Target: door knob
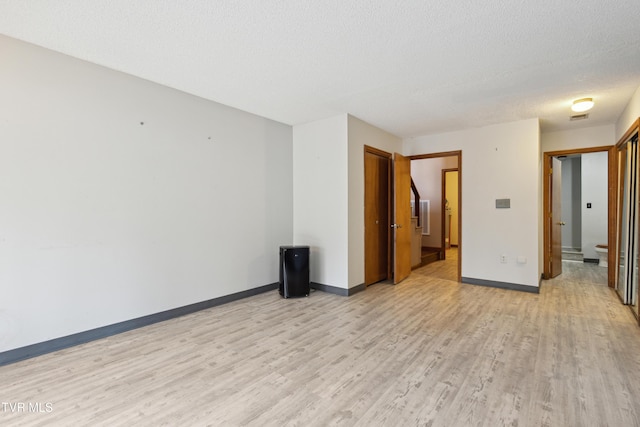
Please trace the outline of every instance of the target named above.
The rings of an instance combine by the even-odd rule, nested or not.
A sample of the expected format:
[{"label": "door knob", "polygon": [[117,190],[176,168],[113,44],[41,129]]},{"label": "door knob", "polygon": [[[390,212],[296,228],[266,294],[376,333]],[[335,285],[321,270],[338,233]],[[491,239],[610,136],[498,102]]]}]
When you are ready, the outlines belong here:
[{"label": "door knob", "polygon": [[563,226],[567,224],[564,222],[558,222],[557,224]]},{"label": "door knob", "polygon": [[399,224],[391,224],[391,228],[401,228],[403,227]]}]

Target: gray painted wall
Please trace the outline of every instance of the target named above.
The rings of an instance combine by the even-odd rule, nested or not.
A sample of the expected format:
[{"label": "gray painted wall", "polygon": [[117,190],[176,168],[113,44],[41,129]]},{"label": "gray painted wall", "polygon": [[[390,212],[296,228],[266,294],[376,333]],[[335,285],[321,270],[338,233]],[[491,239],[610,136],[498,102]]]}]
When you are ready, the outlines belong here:
[{"label": "gray painted wall", "polygon": [[582,218],[581,203],[582,199],[581,194],[581,156],[569,157],[562,160],[562,199],[561,203],[562,215],[562,221],[566,224],[562,229],[562,243],[563,249],[571,250],[574,249],[580,250],[582,246]]}]

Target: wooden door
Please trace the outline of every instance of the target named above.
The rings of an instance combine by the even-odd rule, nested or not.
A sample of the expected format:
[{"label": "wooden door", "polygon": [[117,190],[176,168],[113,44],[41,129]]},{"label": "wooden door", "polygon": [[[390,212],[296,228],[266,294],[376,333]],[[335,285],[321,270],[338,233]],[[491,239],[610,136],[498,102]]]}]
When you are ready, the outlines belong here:
[{"label": "wooden door", "polygon": [[389,275],[390,233],[389,207],[390,153],[379,153],[365,146],[365,286],[387,279]]},{"label": "wooden door", "polygon": [[410,159],[409,159],[395,152],[394,157],[393,177],[394,175],[394,224],[392,225],[394,232],[394,272],[393,279],[395,284],[400,282],[410,275],[411,271],[411,215],[410,194],[411,188]]},{"label": "wooden door", "polygon": [[562,185],[561,170],[561,161],[554,157],[551,157],[551,185],[550,192],[551,204],[550,227],[551,232],[550,235],[550,278],[556,277],[562,273],[562,230],[561,201],[561,189]]},{"label": "wooden door", "polygon": [[625,210],[624,202],[625,198],[625,173],[627,170],[626,165],[627,161],[626,154],[626,143],[620,147],[617,155],[618,159],[618,170],[617,187],[618,191],[617,216],[617,241],[615,262],[611,264],[612,268],[609,269],[615,269],[615,283],[614,287],[618,293],[619,291],[620,285],[623,280],[624,266],[624,262],[620,261],[624,259],[625,248],[624,241],[624,227],[626,223],[626,220],[624,216]]}]

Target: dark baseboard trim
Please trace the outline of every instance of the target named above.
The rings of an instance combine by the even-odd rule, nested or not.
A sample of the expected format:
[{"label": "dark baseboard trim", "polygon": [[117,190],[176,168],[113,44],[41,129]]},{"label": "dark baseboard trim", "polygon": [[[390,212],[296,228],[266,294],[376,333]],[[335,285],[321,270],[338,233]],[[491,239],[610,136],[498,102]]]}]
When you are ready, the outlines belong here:
[{"label": "dark baseboard trim", "polygon": [[313,282],[311,282],[310,287],[317,290],[342,296],[350,296],[358,292],[363,291],[366,287],[363,283],[354,287],[348,289],[331,286]]},{"label": "dark baseboard trim", "polygon": [[599,259],[593,258],[583,258],[583,262],[586,263],[592,263],[599,264]]},{"label": "dark baseboard trim", "polygon": [[0,352],[0,366],[6,365],[63,349],[103,338],[185,315],[266,292],[279,288],[278,282],[267,285],[208,300],[145,316],[93,329],[11,350]]},{"label": "dark baseboard trim", "polygon": [[490,287],[512,290],[527,292],[536,294],[540,292],[540,288],[534,286],[517,284],[505,282],[492,281],[488,280],[470,278],[466,277],[462,277],[462,283]]},{"label": "dark baseboard trim", "polygon": [[356,286],[349,289],[349,296],[353,295],[366,289],[366,285],[363,283],[361,284]]}]

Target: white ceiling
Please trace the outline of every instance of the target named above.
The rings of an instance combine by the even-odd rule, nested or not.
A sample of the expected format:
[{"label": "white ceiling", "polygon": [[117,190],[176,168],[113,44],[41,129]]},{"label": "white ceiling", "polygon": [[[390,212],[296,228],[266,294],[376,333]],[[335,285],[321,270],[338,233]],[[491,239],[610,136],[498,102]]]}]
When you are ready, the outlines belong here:
[{"label": "white ceiling", "polygon": [[[401,137],[442,132],[540,116],[543,132],[614,123],[640,83],[640,5],[637,0],[486,0],[480,1],[458,0],[183,0],[0,0],[0,33],[291,125],[348,113]],[[591,96],[597,102],[588,120],[569,122],[571,99]]]}]

